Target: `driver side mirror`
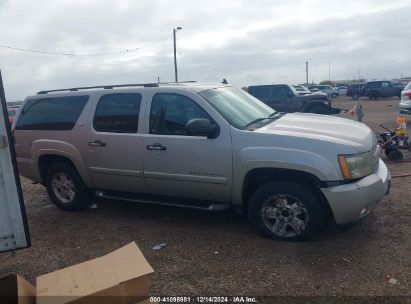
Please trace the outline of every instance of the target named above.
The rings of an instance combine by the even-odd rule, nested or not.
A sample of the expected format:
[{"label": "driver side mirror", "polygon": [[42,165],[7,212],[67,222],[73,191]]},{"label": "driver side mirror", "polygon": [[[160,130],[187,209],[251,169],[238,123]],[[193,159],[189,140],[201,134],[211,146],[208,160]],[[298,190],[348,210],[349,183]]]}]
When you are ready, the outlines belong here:
[{"label": "driver side mirror", "polygon": [[219,135],[220,131],[219,127],[215,124],[211,124],[210,120],[202,118],[196,118],[188,121],[185,127],[185,128],[187,135],[194,136],[204,136],[208,138],[209,139],[213,139],[217,137]]},{"label": "driver side mirror", "polygon": [[289,91],[288,90],[288,95],[287,93],[288,98],[292,98],[293,97],[293,93]]}]

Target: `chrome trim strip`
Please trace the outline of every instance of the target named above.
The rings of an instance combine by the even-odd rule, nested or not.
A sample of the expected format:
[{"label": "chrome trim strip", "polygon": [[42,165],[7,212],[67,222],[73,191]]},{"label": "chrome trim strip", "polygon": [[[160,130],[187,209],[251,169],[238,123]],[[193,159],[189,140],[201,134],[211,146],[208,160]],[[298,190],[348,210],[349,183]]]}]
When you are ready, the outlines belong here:
[{"label": "chrome trim strip", "polygon": [[107,168],[93,167],[89,167],[90,172],[100,174],[107,174],[114,175],[129,176],[140,177],[142,176],[141,171],[127,170],[111,169]]},{"label": "chrome trim strip", "polygon": [[177,174],[166,173],[150,172],[144,171],[144,177],[148,178],[163,179],[173,180],[180,181],[199,182],[204,183],[223,184],[227,184],[227,177],[221,177],[205,176],[201,175]]}]

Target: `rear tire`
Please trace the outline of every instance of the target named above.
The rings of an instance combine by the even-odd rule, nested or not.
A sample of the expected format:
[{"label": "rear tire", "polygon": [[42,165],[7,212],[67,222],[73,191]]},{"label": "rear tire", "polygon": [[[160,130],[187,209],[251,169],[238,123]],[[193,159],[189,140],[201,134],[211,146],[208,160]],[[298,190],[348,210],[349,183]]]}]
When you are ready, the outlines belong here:
[{"label": "rear tire", "polygon": [[78,211],[84,208],[86,204],[87,194],[87,189],[77,171],[73,166],[65,163],[54,163],[49,169],[46,175],[45,184],[49,196],[56,206],[65,211]]},{"label": "rear tire", "polygon": [[387,156],[388,156],[391,161],[399,161],[403,159],[403,154],[400,150],[396,149],[389,151]]},{"label": "rear tire", "polygon": [[329,109],[326,108],[321,106],[316,106],[318,107],[314,107],[308,111],[310,112],[308,113],[320,114],[325,115],[329,115],[330,113]]},{"label": "rear tire", "polygon": [[275,181],[263,185],[252,195],[248,205],[248,216],[250,223],[254,225],[262,234],[273,239],[292,241],[307,240],[314,236],[315,232],[320,228],[324,220],[323,212],[318,199],[311,189],[297,183],[285,181]]}]

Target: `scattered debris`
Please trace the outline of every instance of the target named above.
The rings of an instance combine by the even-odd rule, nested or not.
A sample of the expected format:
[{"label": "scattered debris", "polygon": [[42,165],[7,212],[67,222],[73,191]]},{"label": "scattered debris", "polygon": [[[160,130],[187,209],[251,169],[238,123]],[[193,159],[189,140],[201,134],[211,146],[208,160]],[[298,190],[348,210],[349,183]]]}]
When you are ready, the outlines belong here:
[{"label": "scattered debris", "polygon": [[153,247],[153,250],[160,250],[166,247],[167,245],[167,243],[163,243],[159,244]]},{"label": "scattered debris", "polygon": [[342,260],[348,263],[351,263],[351,261],[345,258],[342,258]]},{"label": "scattered debris", "polygon": [[216,251],[213,253],[218,254],[218,252]]},{"label": "scattered debris", "polygon": [[391,274],[387,274],[386,273],[385,278],[388,282],[388,283],[392,285],[396,285],[398,284],[398,280],[394,278],[393,278]]},{"label": "scattered debris", "polygon": [[96,203],[93,203],[89,205],[90,209],[97,209],[98,207]]}]

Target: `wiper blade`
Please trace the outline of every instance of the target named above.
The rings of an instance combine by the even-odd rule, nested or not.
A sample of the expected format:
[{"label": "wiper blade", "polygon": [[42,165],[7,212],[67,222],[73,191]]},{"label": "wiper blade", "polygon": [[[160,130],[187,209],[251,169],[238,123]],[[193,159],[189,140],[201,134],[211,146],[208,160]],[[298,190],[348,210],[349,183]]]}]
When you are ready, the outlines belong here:
[{"label": "wiper blade", "polygon": [[252,121],[243,127],[243,129],[245,129],[250,126],[262,121],[267,120],[275,120],[279,118],[277,117],[266,117],[262,118],[258,118]]}]

